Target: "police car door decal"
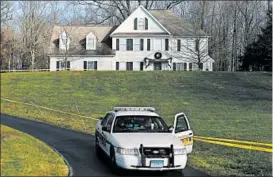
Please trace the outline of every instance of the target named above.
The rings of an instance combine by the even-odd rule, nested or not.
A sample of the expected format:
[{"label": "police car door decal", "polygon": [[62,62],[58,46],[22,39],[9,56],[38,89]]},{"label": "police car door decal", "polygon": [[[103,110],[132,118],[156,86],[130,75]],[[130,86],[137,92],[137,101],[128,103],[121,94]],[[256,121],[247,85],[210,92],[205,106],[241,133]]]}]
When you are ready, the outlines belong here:
[{"label": "police car door decal", "polygon": [[173,134],[181,140],[181,141],[185,146],[187,153],[191,153],[192,152],[193,144],[193,131],[191,130],[189,122],[185,114],[183,113],[179,113],[175,115],[174,125]]}]

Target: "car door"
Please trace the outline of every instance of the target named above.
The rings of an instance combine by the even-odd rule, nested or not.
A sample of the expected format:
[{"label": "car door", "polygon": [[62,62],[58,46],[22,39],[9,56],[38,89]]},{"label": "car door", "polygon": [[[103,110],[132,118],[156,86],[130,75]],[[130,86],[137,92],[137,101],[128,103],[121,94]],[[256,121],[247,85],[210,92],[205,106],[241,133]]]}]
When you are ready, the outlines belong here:
[{"label": "car door", "polygon": [[185,114],[183,113],[179,113],[175,115],[174,126],[173,131],[172,133],[182,141],[185,146],[187,153],[188,154],[192,152],[193,146],[193,131],[191,130],[189,122]]},{"label": "car door", "polygon": [[107,123],[111,115],[110,113],[107,113],[105,117],[100,121],[98,123],[97,128],[96,132],[97,130],[97,134],[100,147],[105,151],[106,151],[106,138],[103,131],[102,132],[102,127],[106,126]]},{"label": "car door", "polygon": [[112,126],[115,116],[114,114],[111,114],[106,124],[106,126],[107,130],[102,132],[102,133],[104,137],[106,142],[105,143],[105,150],[106,154],[110,157],[110,151],[112,140],[111,142],[112,138],[112,133],[111,135]]}]

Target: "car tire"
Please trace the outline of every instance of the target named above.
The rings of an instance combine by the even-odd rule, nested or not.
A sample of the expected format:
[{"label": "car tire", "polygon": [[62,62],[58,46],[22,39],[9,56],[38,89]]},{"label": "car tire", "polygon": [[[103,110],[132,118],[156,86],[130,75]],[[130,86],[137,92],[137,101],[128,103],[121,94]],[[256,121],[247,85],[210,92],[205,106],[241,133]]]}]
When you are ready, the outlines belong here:
[{"label": "car tire", "polygon": [[111,165],[111,169],[113,173],[117,174],[121,174],[119,173],[120,171],[120,170],[116,163],[116,161],[114,147],[111,147],[110,152],[110,157]]},{"label": "car tire", "polygon": [[102,152],[98,142],[98,138],[96,135],[95,140],[95,146],[96,156],[100,158],[102,154]]}]

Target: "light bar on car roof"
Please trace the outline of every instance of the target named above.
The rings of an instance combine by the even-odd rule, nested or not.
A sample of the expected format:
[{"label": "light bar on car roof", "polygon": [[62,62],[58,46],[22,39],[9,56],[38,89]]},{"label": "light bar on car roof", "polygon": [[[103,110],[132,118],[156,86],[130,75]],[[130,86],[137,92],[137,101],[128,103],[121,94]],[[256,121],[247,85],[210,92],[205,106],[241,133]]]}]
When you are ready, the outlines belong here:
[{"label": "light bar on car roof", "polygon": [[151,107],[114,107],[114,110],[115,112],[120,111],[148,111],[155,112],[155,108]]}]

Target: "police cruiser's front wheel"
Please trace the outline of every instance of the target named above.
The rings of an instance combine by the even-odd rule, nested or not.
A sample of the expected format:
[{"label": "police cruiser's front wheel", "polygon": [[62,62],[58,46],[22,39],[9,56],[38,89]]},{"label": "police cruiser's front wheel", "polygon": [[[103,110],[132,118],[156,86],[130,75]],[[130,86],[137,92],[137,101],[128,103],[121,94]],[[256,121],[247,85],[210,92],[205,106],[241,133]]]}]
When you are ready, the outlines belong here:
[{"label": "police cruiser's front wheel", "polygon": [[111,166],[111,170],[112,168],[113,173],[119,174],[120,172],[120,170],[116,163],[115,152],[113,147],[111,147],[110,154]]}]

